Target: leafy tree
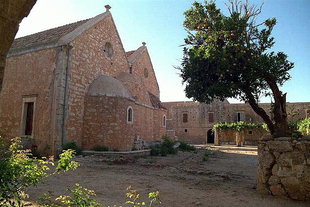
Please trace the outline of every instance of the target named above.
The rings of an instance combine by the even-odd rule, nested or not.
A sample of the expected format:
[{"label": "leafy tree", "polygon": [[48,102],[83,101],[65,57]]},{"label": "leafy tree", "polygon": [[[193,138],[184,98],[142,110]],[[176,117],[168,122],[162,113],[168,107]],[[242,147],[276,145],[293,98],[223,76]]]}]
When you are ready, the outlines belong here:
[{"label": "leafy tree", "polygon": [[[264,121],[267,125],[271,134],[275,137],[286,136],[290,134],[288,126],[286,108],[286,93],[282,93],[279,87],[290,78],[288,71],[293,68],[293,64],[287,60],[287,55],[282,52],[276,53],[270,50],[274,45],[274,39],[271,35],[273,29],[276,24],[276,19],[272,18],[268,19],[261,23],[256,23],[256,18],[261,12],[261,7],[249,5],[248,1],[243,3],[237,0],[229,0],[226,5],[228,9],[228,15],[224,15],[216,6],[215,1],[200,3],[194,2],[191,8],[184,13],[185,17],[184,26],[188,32],[188,36],[185,40],[185,44],[183,58],[180,69],[183,81],[186,85],[185,91],[188,98],[192,98],[197,101],[209,103],[215,99],[223,100],[227,98],[236,98],[249,104],[252,108]],[[258,104],[260,96],[270,96],[273,100],[271,116]]]}]

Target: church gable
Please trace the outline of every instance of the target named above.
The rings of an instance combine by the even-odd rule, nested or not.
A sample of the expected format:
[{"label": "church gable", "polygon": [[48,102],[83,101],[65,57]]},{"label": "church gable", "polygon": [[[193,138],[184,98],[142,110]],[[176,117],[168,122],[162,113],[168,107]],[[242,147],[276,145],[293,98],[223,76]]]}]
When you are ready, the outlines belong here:
[{"label": "church gable", "polygon": [[130,72],[140,77],[142,80],[148,91],[149,92],[159,98],[160,94],[158,83],[157,81],[155,72],[153,67],[152,62],[144,42],[143,41],[143,46],[139,47],[138,49],[134,51],[130,51],[126,53],[127,55],[128,61],[130,65]]}]

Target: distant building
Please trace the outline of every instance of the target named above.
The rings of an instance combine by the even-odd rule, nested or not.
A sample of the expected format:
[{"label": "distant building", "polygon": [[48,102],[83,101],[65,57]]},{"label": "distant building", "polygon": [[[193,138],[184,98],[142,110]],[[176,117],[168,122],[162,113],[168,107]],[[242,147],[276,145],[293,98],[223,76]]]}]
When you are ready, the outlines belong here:
[{"label": "distant building", "polygon": [[[187,101],[189,102],[164,102],[163,105],[168,109],[167,124],[167,132],[171,137],[191,143],[196,144],[214,143],[214,134],[212,130],[213,125],[220,122],[233,122],[242,121],[256,123],[262,123],[263,121],[252,109],[248,104],[231,104],[226,100],[222,102],[217,100],[210,104]],[[310,117],[310,102],[298,103],[287,103],[287,108],[288,120],[291,122]],[[259,104],[268,112],[270,112],[270,104]],[[246,136],[255,136],[250,131]],[[235,140],[233,136],[231,140]]]}]

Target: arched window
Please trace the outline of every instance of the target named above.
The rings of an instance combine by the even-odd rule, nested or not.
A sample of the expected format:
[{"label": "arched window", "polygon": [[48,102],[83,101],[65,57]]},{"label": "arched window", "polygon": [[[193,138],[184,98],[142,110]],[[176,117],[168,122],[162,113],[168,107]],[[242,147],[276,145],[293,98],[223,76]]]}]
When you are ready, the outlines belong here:
[{"label": "arched window", "polygon": [[131,106],[130,105],[127,109],[127,123],[133,123],[133,110]]},{"label": "arched window", "polygon": [[166,127],[166,115],[164,115],[163,118],[163,122],[162,125],[163,123],[163,127]]}]

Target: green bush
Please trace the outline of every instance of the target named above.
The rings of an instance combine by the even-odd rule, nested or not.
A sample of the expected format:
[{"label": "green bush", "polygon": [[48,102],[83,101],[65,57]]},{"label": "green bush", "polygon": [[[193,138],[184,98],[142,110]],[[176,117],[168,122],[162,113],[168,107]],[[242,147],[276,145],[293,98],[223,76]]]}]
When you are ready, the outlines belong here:
[{"label": "green bush", "polygon": [[92,149],[95,151],[109,151],[109,148],[105,146],[98,146],[100,145],[96,146]]},{"label": "green bush", "polygon": [[180,141],[179,150],[184,151],[191,152],[195,152],[196,150],[196,148],[195,147],[190,145],[187,143],[183,141]]},{"label": "green bush", "polygon": [[78,146],[77,145],[75,142],[69,142],[67,143],[62,146],[62,150],[66,150],[71,149],[75,151],[76,155],[80,155],[82,153],[82,149]]},{"label": "green bush", "polygon": [[298,121],[296,125],[297,125],[297,130],[303,134],[304,135],[310,135],[310,118],[306,118],[306,119],[299,121]]},{"label": "green bush", "polygon": [[213,126],[213,130],[218,129],[222,130],[229,129],[237,131],[240,131],[244,129],[263,128],[262,124],[257,124],[244,122],[240,121],[242,122],[226,123],[218,123]]},{"label": "green bush", "polygon": [[167,156],[169,154],[176,154],[178,150],[178,149],[174,147],[176,143],[177,142],[171,139],[167,136],[164,136],[162,137],[163,141],[159,144],[155,145],[151,145],[149,148],[151,149],[151,155],[154,156],[159,156],[159,155],[163,156]]},{"label": "green bush", "polygon": [[[13,139],[10,144],[5,144],[2,137],[0,137],[0,198],[0,206],[7,207],[19,207],[23,206],[22,200],[28,196],[25,192],[25,189],[30,186],[34,186],[41,182],[50,175],[51,166],[55,164],[52,158],[47,159],[47,158],[38,159],[32,156],[29,150],[24,150],[20,144],[22,140],[19,138]],[[74,153],[71,149],[60,154],[60,159],[56,166],[56,170],[52,174],[61,172],[62,171],[67,171],[71,169],[75,169],[79,164],[73,161]]]},{"label": "green bush", "polygon": [[159,156],[160,154],[160,145],[151,145],[149,148],[151,149],[151,153],[150,151],[151,156]]}]

